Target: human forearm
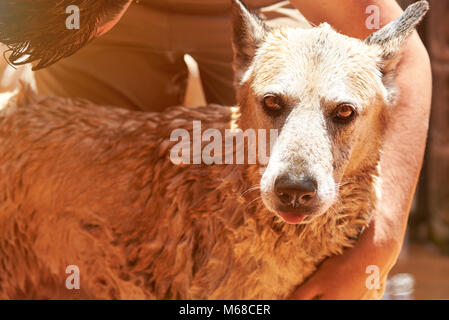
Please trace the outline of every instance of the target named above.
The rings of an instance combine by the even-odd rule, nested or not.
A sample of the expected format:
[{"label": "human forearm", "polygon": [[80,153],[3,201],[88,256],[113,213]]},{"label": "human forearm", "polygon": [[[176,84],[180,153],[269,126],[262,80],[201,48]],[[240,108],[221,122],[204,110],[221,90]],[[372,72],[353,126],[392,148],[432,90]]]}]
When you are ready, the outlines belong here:
[{"label": "human forearm", "polygon": [[338,31],[349,36],[364,39],[376,30],[366,28],[366,21],[369,15],[366,11],[368,6],[376,6],[379,10],[379,27],[382,27],[398,17],[402,14],[402,10],[395,0],[305,0],[290,0],[290,3],[295,7],[311,22],[316,25],[326,21]]},{"label": "human forearm", "polygon": [[396,82],[398,89],[398,102],[394,109],[386,134],[381,161],[381,173],[382,181],[381,190],[382,196],[379,202],[378,208],[374,216],[382,227],[377,232],[376,241],[402,241],[405,231],[408,215],[422,164],[427,134],[431,100],[431,69],[428,54],[416,33],[409,40],[403,52],[403,56],[398,66]]}]

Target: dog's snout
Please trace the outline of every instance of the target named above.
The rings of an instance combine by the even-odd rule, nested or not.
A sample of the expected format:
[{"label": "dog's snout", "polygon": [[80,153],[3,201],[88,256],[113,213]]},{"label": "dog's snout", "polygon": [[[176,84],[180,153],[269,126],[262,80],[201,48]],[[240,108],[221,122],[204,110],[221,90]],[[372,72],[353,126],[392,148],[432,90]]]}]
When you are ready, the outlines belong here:
[{"label": "dog's snout", "polygon": [[274,186],[275,193],[283,205],[286,205],[294,207],[303,206],[309,205],[314,199],[316,197],[317,189],[317,184],[315,180],[311,178],[293,179],[286,175],[283,175],[276,178]]}]

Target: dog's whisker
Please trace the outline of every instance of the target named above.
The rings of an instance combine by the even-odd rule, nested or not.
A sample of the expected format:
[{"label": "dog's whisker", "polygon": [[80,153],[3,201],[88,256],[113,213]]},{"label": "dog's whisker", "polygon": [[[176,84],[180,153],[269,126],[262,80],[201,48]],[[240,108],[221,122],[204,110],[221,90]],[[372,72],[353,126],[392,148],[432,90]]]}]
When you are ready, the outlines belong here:
[{"label": "dog's whisker", "polygon": [[262,196],[259,196],[249,202],[246,206],[245,209],[246,210],[249,206],[262,198]]},{"label": "dog's whisker", "polygon": [[243,192],[241,193],[240,197],[244,197],[247,193],[261,189],[260,188],[260,184],[249,188]]}]

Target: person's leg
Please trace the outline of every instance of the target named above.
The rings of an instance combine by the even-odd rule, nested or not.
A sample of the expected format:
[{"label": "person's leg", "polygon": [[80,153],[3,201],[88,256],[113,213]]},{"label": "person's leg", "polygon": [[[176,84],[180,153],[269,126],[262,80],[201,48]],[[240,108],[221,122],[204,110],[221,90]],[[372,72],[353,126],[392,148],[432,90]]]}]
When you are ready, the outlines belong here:
[{"label": "person's leg", "polygon": [[165,13],[156,11],[142,4],[133,4],[117,26],[108,33],[89,44],[74,55],[60,61],[46,69],[35,72],[38,92],[42,95],[53,95],[85,98],[99,104],[117,106],[131,109],[149,111],[161,111],[168,106],[180,105],[183,101],[188,73],[182,53],[174,53],[168,45],[168,34],[169,30]]},{"label": "person's leg", "polygon": [[232,60],[233,58],[232,51],[224,50],[221,52],[200,52],[192,53],[192,55],[197,62],[199,68],[201,81],[205,97],[207,102],[230,106],[236,104],[236,100],[233,79],[234,75],[232,67]]},{"label": "person's leg", "polygon": [[[231,40],[231,22],[230,11],[223,7],[222,13],[214,11],[208,14],[200,11],[196,14],[192,12],[188,15],[180,13],[173,13],[170,17],[170,24],[172,27],[172,44],[176,50],[183,50],[194,58],[198,64],[199,71],[203,90],[207,103],[213,103],[225,105],[235,105],[236,101],[235,92],[233,82],[233,71],[232,67],[233,55]],[[178,7],[178,12],[182,9]]]},{"label": "person's leg", "polygon": [[[171,21],[177,42],[187,49],[189,54],[198,62],[202,84],[207,102],[228,105],[234,105],[236,101],[233,79],[233,74],[232,63],[233,55],[231,41],[231,19],[229,10],[224,10],[223,14],[216,14],[208,16],[199,14],[197,15],[187,16]],[[248,4],[271,26],[281,26],[308,27],[308,24],[302,15],[286,1],[279,2],[266,0],[254,0]],[[270,2],[275,2],[271,5],[265,5]]]}]

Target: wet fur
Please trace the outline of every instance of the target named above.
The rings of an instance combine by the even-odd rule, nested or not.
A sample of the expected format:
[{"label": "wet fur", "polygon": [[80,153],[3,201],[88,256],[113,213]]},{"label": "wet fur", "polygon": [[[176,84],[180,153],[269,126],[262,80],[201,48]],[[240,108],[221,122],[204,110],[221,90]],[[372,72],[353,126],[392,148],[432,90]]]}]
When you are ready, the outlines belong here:
[{"label": "wet fur", "polygon": [[[239,109],[212,105],[201,108],[173,107],[162,113],[142,113],[95,105],[85,100],[50,97],[36,98],[27,91],[22,91],[7,102],[0,114],[0,299],[24,298],[171,299],[268,299],[285,298],[310,275],[326,257],[342,253],[345,247],[351,246],[369,221],[376,202],[375,182],[380,151],[385,105],[379,100],[372,101],[378,125],[367,153],[359,153],[361,165],[342,178],[338,198],[329,210],[304,224],[290,225],[267,209],[258,197],[259,191],[246,192],[261,181],[260,167],[256,165],[175,165],[169,160],[170,149],[176,142],[170,142],[170,134],[174,129],[185,128],[192,131],[192,120],[201,120],[203,128],[215,128],[223,131],[236,123],[248,127],[248,117],[244,117],[246,102],[242,100],[242,117]],[[70,291],[65,288],[66,268],[69,264],[80,267],[81,289]],[[243,86],[240,93],[242,98],[249,89]]]},{"label": "wet fur", "polygon": [[[239,196],[260,180],[259,168],[240,165],[197,165],[175,166],[169,161],[169,150],[174,143],[169,141],[170,131],[177,128],[191,129],[192,120],[203,120],[203,125],[221,129],[230,128],[232,117],[231,109],[214,105],[198,109],[175,107],[162,114],[134,112],[97,106],[85,101],[48,97],[25,106],[6,108],[0,116],[1,157],[0,188],[0,298],[65,298],[69,297],[118,299],[141,298],[259,298],[284,298],[314,270],[319,262],[328,255],[341,253],[367,222],[374,202],[371,173],[356,176],[341,188],[341,201],[327,214],[306,225],[295,226],[286,224],[267,210],[259,200],[249,204],[256,195]],[[81,292],[65,290],[65,268],[72,264],[80,266]]]}]

